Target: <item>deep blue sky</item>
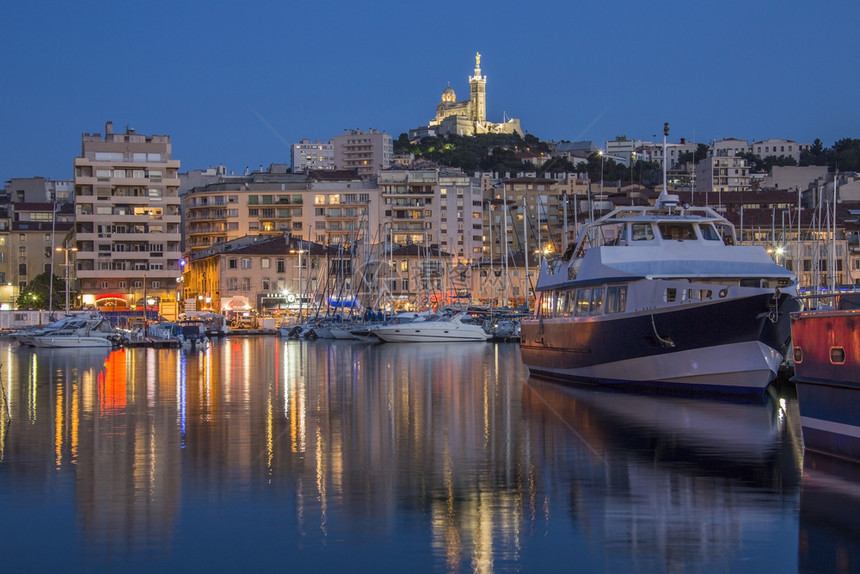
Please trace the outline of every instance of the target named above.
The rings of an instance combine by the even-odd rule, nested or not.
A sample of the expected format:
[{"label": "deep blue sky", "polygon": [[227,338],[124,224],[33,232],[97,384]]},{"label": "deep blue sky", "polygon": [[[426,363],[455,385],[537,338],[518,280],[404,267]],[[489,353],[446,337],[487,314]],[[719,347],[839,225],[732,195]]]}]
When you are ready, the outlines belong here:
[{"label": "deep blue sky", "polygon": [[659,139],[664,121],[671,124],[670,142],[682,137],[701,142],[728,137],[757,140],[774,137],[810,142],[819,137],[826,147],[845,137],[860,138],[856,28],[860,18],[860,4],[852,1],[733,0],[711,3],[665,0],[657,2],[472,1],[260,1],[84,2],[31,0],[4,6],[0,29],[0,182],[16,177],[70,178],[82,132],[103,132],[106,119],[119,131],[130,125],[140,133],[169,135],[183,171],[220,164],[236,172],[275,162],[289,163],[289,145],[303,138],[330,139],[347,128],[377,128],[396,136],[433,118],[442,90],[450,83],[460,99],[467,99],[475,52],[480,52],[487,82],[488,120],[501,122],[503,114],[519,118],[525,131],[546,140],[607,140],[622,134],[634,139]]}]

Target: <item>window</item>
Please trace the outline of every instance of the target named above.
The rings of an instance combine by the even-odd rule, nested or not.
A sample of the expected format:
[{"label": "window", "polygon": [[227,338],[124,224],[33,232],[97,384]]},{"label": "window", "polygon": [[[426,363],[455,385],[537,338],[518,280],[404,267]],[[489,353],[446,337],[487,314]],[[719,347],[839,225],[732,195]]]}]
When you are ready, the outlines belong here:
[{"label": "window", "polygon": [[832,347],[830,350],[830,359],[831,363],[836,364],[844,364],[846,359],[845,349],[842,347]]},{"label": "window", "polygon": [[624,312],[626,305],[626,297],[627,285],[621,285],[619,286],[608,286],[606,290],[605,311],[608,314]]},{"label": "window", "polygon": [[235,258],[232,258],[228,259],[228,269],[237,269],[237,259]]},{"label": "window", "polygon": [[574,312],[575,316],[588,316],[589,304],[591,297],[591,289],[589,288],[577,289]]},{"label": "window", "polygon": [[241,269],[248,270],[246,269],[251,269],[251,259],[249,258],[242,258],[241,261]]},{"label": "window", "polygon": [[285,259],[281,258],[278,258],[276,262],[276,272],[279,273],[285,273],[286,271]]},{"label": "window", "polygon": [[699,226],[704,240],[711,241],[720,241],[721,239],[719,234],[716,230],[712,224],[703,224]]},{"label": "window", "polygon": [[632,235],[634,241],[640,241],[653,240],[654,238],[653,230],[649,224],[645,223],[634,223],[632,226]]},{"label": "window", "polygon": [[658,226],[663,239],[678,240],[687,240],[694,239],[693,230],[691,225],[685,224],[659,223]]},{"label": "window", "polygon": [[264,269],[269,269],[270,267],[270,259],[268,258],[262,258],[261,261],[261,268]]},{"label": "window", "polygon": [[592,291],[589,310],[589,315],[598,315],[602,314],[603,309],[604,295],[604,287],[599,287],[597,288],[593,288]]},{"label": "window", "polygon": [[160,287],[160,281],[152,281],[151,286],[154,289],[159,289]]}]

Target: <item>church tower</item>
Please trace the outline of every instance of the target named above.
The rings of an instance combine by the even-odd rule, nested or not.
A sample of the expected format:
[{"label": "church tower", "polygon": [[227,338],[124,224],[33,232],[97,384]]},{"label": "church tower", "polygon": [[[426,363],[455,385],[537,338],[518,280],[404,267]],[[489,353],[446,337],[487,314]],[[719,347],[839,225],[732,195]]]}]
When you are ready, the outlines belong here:
[{"label": "church tower", "polygon": [[474,76],[469,76],[470,90],[470,115],[469,119],[474,122],[486,122],[486,77],[481,75],[480,62],[481,56],[479,52],[475,54],[476,63],[474,72]]}]

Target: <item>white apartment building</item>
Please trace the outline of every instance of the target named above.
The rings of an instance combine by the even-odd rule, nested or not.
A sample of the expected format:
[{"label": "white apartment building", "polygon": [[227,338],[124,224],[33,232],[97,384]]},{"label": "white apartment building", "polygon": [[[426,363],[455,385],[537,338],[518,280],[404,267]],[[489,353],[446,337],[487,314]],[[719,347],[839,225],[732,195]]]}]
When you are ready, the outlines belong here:
[{"label": "white apartment building", "polygon": [[107,122],[104,136],[86,133],[82,135],[82,153],[74,161],[74,186],[76,209],[74,237],[76,252],[75,273],[80,283],[82,304],[108,309],[135,308],[145,298],[174,298],[180,273],[181,245],[181,225],[178,170],[181,162],[172,158],[169,136],[136,134],[130,127],[123,133],[114,133],[112,122]]},{"label": "white apartment building", "polygon": [[615,162],[629,167],[634,153],[642,146],[644,142],[640,140],[629,140],[622,136],[613,140],[607,141],[605,147],[605,153],[607,157],[611,157]]},{"label": "white apartment building", "polygon": [[333,140],[335,163],[336,169],[356,170],[360,176],[372,176],[390,167],[393,156],[393,140],[391,135],[372,129],[367,131],[352,129],[345,130],[343,135],[334,136]]},{"label": "white apartment building", "polygon": [[753,143],[751,147],[753,153],[757,156],[762,158],[771,157],[790,157],[799,163],[801,150],[809,148],[809,144],[799,144],[795,141],[782,139],[773,138]]},{"label": "white apartment building", "polygon": [[[673,170],[679,168],[679,159],[684,154],[697,152],[698,143],[688,142],[682,137],[679,143],[674,143],[666,142],[666,155],[668,158],[667,170]],[[664,152],[662,142],[644,142],[642,145],[636,148],[637,159],[641,158],[646,161],[653,161],[662,165]]]},{"label": "white apartment building", "polygon": [[713,151],[714,155],[721,156],[732,155],[739,156],[745,153],[751,153],[751,148],[748,141],[736,138],[728,138],[714,141],[711,147]]},{"label": "white apartment building", "polygon": [[314,142],[308,139],[303,139],[298,143],[291,145],[291,164],[293,173],[305,173],[311,170],[331,170],[335,169],[335,160],[334,145],[332,141],[323,141],[317,140]]}]

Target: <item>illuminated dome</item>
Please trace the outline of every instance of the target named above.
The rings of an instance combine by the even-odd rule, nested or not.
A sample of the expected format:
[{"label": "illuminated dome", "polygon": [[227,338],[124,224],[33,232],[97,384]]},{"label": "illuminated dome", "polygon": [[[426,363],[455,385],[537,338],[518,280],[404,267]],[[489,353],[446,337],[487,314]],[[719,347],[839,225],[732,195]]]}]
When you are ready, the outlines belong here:
[{"label": "illuminated dome", "polygon": [[442,94],[442,102],[449,103],[454,103],[456,100],[456,96],[454,90],[449,86],[445,88]]}]

